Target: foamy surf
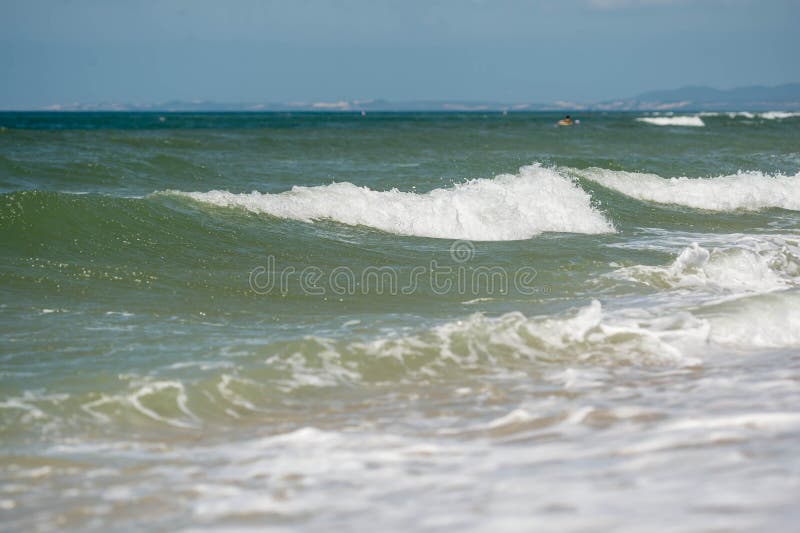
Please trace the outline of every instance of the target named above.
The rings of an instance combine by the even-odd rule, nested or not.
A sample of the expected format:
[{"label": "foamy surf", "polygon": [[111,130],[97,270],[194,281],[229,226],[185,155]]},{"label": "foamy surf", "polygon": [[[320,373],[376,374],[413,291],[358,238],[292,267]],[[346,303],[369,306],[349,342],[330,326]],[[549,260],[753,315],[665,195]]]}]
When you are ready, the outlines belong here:
[{"label": "foamy surf", "polygon": [[769,120],[780,120],[800,117],[800,112],[790,112],[774,111],[769,112],[761,113],[758,116],[761,118]]},{"label": "foamy surf", "polygon": [[[390,381],[421,384],[480,374],[508,378],[519,368],[537,364],[552,364],[582,367],[651,366],[683,367],[700,365],[711,353],[723,353],[732,346],[751,351],[779,348],[790,348],[800,345],[800,295],[795,288],[774,293],[746,295],[735,301],[711,301],[690,311],[672,306],[655,306],[650,309],[607,306],[597,300],[558,316],[530,316],[514,311],[493,318],[477,312],[460,320],[449,321],[412,335],[381,337],[367,341],[345,341],[319,337],[308,337],[295,344],[277,347],[266,362],[278,378],[271,386],[285,392],[311,388],[328,388],[343,384],[350,386],[361,382]],[[384,370],[379,374],[375,373],[376,364]]]},{"label": "foamy surf", "polygon": [[795,290],[754,296],[744,299],[711,307],[705,310],[713,326],[709,339],[716,344],[740,348],[759,349],[769,348],[776,349],[800,346],[800,293]]},{"label": "foamy surf", "polygon": [[[800,293],[796,288],[768,294],[749,295],[734,301],[713,302],[688,310],[666,306],[646,308],[607,305],[596,300],[556,316],[528,316],[516,311],[493,317],[477,313],[407,335],[380,335],[370,340],[348,340],[311,336],[291,341],[266,342],[256,368],[232,367],[216,368],[206,374],[205,382],[194,383],[167,379],[122,377],[128,386],[116,393],[47,395],[37,391],[0,400],[0,415],[56,424],[66,403],[79,406],[85,423],[103,425],[128,422],[182,430],[197,429],[219,417],[237,419],[257,413],[267,413],[276,391],[281,395],[371,383],[423,385],[470,382],[481,376],[496,379],[518,379],[519,373],[544,368],[566,368],[568,373],[603,372],[618,367],[659,367],[680,368],[700,366],[710,357],[729,354],[731,348],[749,354],[778,349],[793,349],[800,346]],[[567,388],[582,387],[571,377]]]},{"label": "foamy surf", "polygon": [[701,127],[705,126],[705,124],[699,116],[658,116],[656,117],[640,117],[635,120],[652,125],[663,126]]},{"label": "foamy surf", "polygon": [[748,119],[781,120],[800,117],[800,112],[775,111],[761,112],[759,113],[743,111],[737,112],[702,112],[697,115],[701,117],[717,117],[726,116],[731,119],[740,118]]},{"label": "foamy surf", "polygon": [[800,172],[792,176],[778,175],[773,176],[759,172],[751,172],[708,178],[691,178],[685,177],[663,178],[654,174],[610,170],[599,168],[590,168],[583,170],[574,170],[572,173],[636,199],[664,204],[678,205],[712,211],[754,211],[769,208],[778,208],[796,211],[800,210]]},{"label": "foamy surf", "polygon": [[[577,174],[588,167],[646,171],[661,176],[723,176],[744,169],[792,177],[800,168],[798,118],[701,117],[707,128],[655,126],[634,119],[698,114],[674,109],[675,113],[595,113],[582,128],[554,133],[552,113],[283,114],[171,113],[162,127],[157,115],[118,113],[6,113],[8,143],[0,143],[2,283],[13,294],[0,303],[6,343],[0,373],[0,509],[7,527],[19,530],[229,529],[518,531],[533,523],[545,530],[669,530],[681,515],[681,530],[790,529],[796,509],[800,383],[800,210],[718,213],[636,200],[636,183],[616,192]],[[544,223],[574,225],[592,205],[620,230],[613,235],[547,234],[527,241],[477,242],[471,251],[445,240],[411,237],[324,220],[307,223],[152,191],[290,192],[262,196],[270,210],[278,203],[302,216],[344,216],[397,226],[416,217],[447,233],[522,227],[528,208],[542,211]],[[502,169],[516,175],[522,156],[563,166],[520,171],[518,176],[490,179]],[[735,180],[734,193],[759,206],[768,198]],[[293,185],[327,185],[326,174],[355,183],[290,191]],[[479,218],[477,225],[456,226],[451,211]],[[454,186],[439,176],[491,178]],[[569,211],[567,223],[552,218],[554,210]],[[725,192],[715,189],[703,201],[718,201]],[[677,185],[672,202],[690,196]]]},{"label": "foamy surf", "polygon": [[593,206],[591,196],[570,179],[551,169],[536,164],[522,167],[517,175],[504,174],[491,179],[476,179],[445,189],[437,189],[421,194],[396,190],[378,191],[345,182],[313,187],[294,186],[290,191],[276,194],[262,193],[238,194],[225,191],[195,192],[166,191],[171,194],[187,197],[199,202],[224,207],[238,207],[253,212],[302,221],[330,220],[353,226],[366,226],[394,234],[424,237],[494,241],[527,239],[545,232],[596,234],[615,232],[614,226]]},{"label": "foamy surf", "polygon": [[717,247],[703,247],[696,242],[684,248],[669,266],[636,265],[615,270],[611,277],[626,279],[658,288],[681,289],[701,289],[727,293],[766,293],[800,286],[800,249],[797,240],[767,236],[760,238],[744,238],[738,243],[731,243]]}]

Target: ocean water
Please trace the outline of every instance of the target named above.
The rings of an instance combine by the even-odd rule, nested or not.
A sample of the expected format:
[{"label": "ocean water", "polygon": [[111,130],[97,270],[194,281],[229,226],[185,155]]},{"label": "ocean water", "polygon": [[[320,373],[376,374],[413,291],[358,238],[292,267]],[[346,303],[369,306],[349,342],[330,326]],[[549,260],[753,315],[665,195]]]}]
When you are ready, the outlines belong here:
[{"label": "ocean water", "polygon": [[800,520],[800,144],[800,115],[738,112],[713,114],[583,114],[577,127],[554,128],[559,115],[543,113],[311,114],[1,113],[0,121],[0,530],[103,530],[608,531],[787,530]]}]

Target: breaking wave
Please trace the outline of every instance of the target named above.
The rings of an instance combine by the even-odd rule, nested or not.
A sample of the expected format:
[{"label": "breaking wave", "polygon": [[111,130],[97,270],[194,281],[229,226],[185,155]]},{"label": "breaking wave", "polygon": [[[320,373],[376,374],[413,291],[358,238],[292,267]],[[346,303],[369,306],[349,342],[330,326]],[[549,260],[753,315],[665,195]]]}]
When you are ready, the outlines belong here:
[{"label": "breaking wave", "polygon": [[527,239],[545,232],[557,232],[595,234],[614,232],[614,226],[593,206],[591,196],[570,179],[552,169],[536,165],[522,167],[517,175],[504,174],[491,179],[476,179],[445,189],[437,189],[422,194],[397,190],[377,191],[345,182],[313,187],[294,186],[290,191],[276,194],[260,193],[238,194],[225,191],[195,192],[167,191],[166,193],[190,198],[196,201],[217,206],[242,208],[255,213],[265,213],[277,217],[305,221],[326,219],[350,225],[366,226],[395,234],[425,237],[493,241]]},{"label": "breaking wave", "polygon": [[742,111],[738,112],[702,112],[697,115],[701,117],[720,117],[725,116],[731,119],[740,118],[748,119],[781,120],[800,117],[800,112],[775,111],[761,112],[757,113],[753,112]]},{"label": "breaking wave", "polygon": [[773,176],[758,172],[739,173],[732,175],[707,178],[691,178],[685,177],[663,178],[654,174],[610,170],[599,168],[590,168],[585,170],[574,170],[573,174],[592,181],[623,194],[640,200],[677,205],[713,211],[734,211],[739,210],[754,211],[767,208],[778,208],[796,211],[800,210],[800,172],[793,176],[777,175]]},{"label": "breaking wave", "polygon": [[766,293],[800,286],[800,243],[795,239],[773,236],[765,236],[760,238],[739,236],[739,241],[734,245],[706,248],[696,243],[684,248],[669,266],[635,265],[618,269],[612,273],[612,277],[626,279],[659,288],[701,288],[719,292],[738,293]]},{"label": "breaking wave", "polygon": [[640,117],[636,119],[637,121],[659,126],[675,126],[698,127],[702,127],[706,125],[699,116],[659,116],[655,117]]}]

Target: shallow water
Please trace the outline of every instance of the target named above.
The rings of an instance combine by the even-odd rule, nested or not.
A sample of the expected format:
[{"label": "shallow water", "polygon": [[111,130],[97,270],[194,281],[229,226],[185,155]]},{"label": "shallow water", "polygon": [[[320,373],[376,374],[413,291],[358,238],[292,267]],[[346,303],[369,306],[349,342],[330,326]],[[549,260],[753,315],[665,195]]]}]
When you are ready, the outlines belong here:
[{"label": "shallow water", "polygon": [[799,519],[800,465],[795,450],[800,428],[800,117],[781,113],[696,115],[586,114],[576,127],[556,128],[553,114],[258,114],[0,113],[0,329],[0,506],[3,528],[20,530],[155,528],[474,530],[668,530],[785,528]]}]

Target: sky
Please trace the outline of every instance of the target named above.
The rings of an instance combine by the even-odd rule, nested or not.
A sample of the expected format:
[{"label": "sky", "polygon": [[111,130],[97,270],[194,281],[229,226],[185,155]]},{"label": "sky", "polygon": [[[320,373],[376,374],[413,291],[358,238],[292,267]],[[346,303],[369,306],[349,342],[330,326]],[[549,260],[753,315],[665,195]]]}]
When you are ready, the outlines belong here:
[{"label": "sky", "polygon": [[558,100],[587,103],[632,96],[642,92],[691,85],[706,85],[723,89],[751,85],[773,85],[800,81],[800,0],[201,0],[0,0],[0,108],[22,108],[74,103],[150,103],[200,100],[231,103],[275,103],[380,99],[395,101],[430,100],[550,103]]}]

